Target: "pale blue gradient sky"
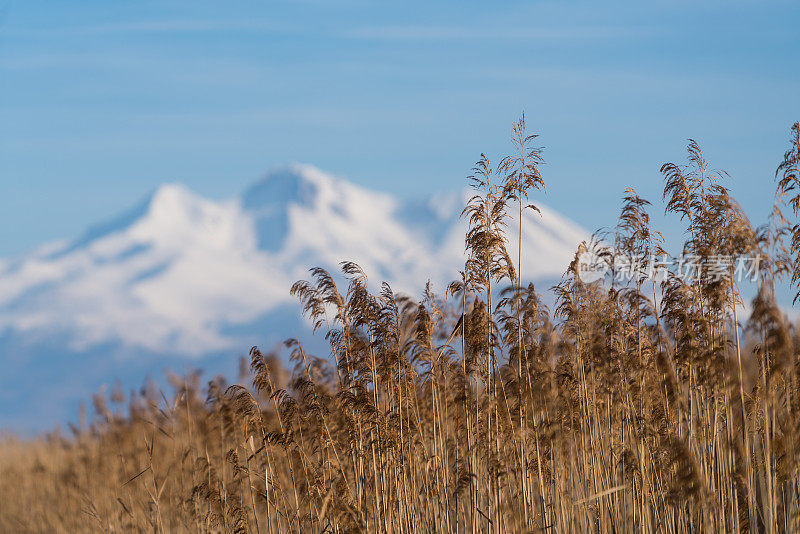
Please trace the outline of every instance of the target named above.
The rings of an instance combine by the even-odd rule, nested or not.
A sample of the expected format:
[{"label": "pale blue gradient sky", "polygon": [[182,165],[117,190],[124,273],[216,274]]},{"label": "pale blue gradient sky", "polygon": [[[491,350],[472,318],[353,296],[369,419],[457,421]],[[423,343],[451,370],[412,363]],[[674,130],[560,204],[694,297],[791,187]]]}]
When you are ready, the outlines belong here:
[{"label": "pale blue gradient sky", "polygon": [[45,241],[76,236],[86,225],[121,211],[162,181],[180,181],[203,194],[218,198],[234,195],[268,169],[292,161],[311,163],[361,184],[407,196],[460,187],[481,152],[496,158],[506,149],[511,125],[523,109],[546,149],[547,203],[590,229],[614,223],[622,190],[630,184],[653,201],[661,197],[660,164],[683,157],[686,137],[699,139],[713,165],[731,172],[733,190],[756,220],[768,211],[774,188],[773,171],[787,145],[788,129],[800,116],[800,2],[738,1],[573,2],[569,1],[394,3],[312,1],[284,2],[130,1],[37,2],[0,0],[0,255],[16,254]]}]

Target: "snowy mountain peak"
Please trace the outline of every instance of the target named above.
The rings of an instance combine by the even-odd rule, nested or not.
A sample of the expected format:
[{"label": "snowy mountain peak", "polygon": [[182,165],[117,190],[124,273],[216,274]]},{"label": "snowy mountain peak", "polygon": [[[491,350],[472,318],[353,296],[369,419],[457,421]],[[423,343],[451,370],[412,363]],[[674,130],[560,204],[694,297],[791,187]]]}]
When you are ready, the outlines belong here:
[{"label": "snowy mountain peak", "polygon": [[[322,229],[324,235],[334,228],[353,237],[353,228],[369,223],[370,213],[378,210],[382,213],[381,217],[391,217],[397,206],[397,202],[389,196],[382,193],[371,191],[324,172],[311,165],[294,164],[284,169],[272,172],[246,191],[241,199],[241,205],[247,216],[252,218],[259,246],[263,250],[276,252],[291,240],[296,241],[295,245],[304,241],[308,233],[302,230],[317,220],[327,222],[327,227]],[[291,229],[300,230],[299,235]]]},{"label": "snowy mountain peak", "polygon": [[[308,268],[319,265],[335,272],[342,260],[356,261],[374,281],[388,280],[396,290],[417,293],[428,278],[440,286],[455,278],[463,266],[466,223],[460,216],[464,192],[415,201],[405,201],[349,183],[308,165],[294,165],[268,174],[236,200],[220,201],[207,200],[179,184],[166,184],[156,189],[133,209],[108,222],[94,227],[75,241],[54,247],[44,247],[28,256],[0,264],[0,331],[47,335],[57,331],[67,336],[67,344],[75,349],[110,343],[159,353],[200,354],[244,346],[243,336],[230,334],[231,328],[249,324],[293,302],[287,291],[293,281],[306,276]],[[542,216],[530,213],[522,219],[526,262],[523,270],[530,278],[555,277],[563,271],[586,232],[542,205]],[[518,247],[511,235],[510,248]]]},{"label": "snowy mountain peak", "polygon": [[255,211],[285,206],[291,203],[306,205],[315,205],[321,188],[329,187],[333,179],[312,166],[295,164],[283,169],[271,172],[247,190],[242,197],[242,205],[246,209]]},{"label": "snowy mountain peak", "polygon": [[234,217],[230,203],[222,203],[203,198],[180,184],[163,184],[150,195],[145,203],[146,207],[135,220],[130,220],[127,228],[119,228],[134,239],[153,243],[168,247],[179,247],[184,248],[190,244],[204,246],[224,243],[234,238],[231,218]]},{"label": "snowy mountain peak", "polygon": [[[336,274],[343,259],[357,262],[364,269],[374,287],[384,279],[397,291],[418,295],[429,278],[440,292],[463,268],[466,221],[459,216],[468,194],[461,191],[414,200],[403,200],[353,184],[308,165],[294,165],[267,175],[239,197],[223,201],[209,200],[178,184],[165,184],[119,216],[89,229],[78,239],[43,246],[22,257],[0,261],[0,367],[0,405],[21,399],[51,398],[53,391],[37,396],[37,389],[62,384],[63,399],[83,399],[94,387],[115,377],[127,378],[134,384],[164,364],[179,370],[187,357],[216,373],[222,360],[227,361],[253,345],[269,346],[288,337],[308,338],[308,329],[289,290],[292,283],[308,276],[308,268],[319,265]],[[586,232],[541,204],[542,215],[530,213],[523,216],[524,273],[527,278],[550,280],[562,274]],[[511,252],[518,250],[514,231],[509,234]],[[52,413],[51,405],[36,413]],[[23,401],[19,409],[32,410]],[[22,383],[10,377],[27,377]]]},{"label": "snowy mountain peak", "polygon": [[196,194],[180,183],[166,183],[157,187],[147,198],[147,204],[148,210],[151,214],[161,212],[173,210],[185,211],[204,199]]}]

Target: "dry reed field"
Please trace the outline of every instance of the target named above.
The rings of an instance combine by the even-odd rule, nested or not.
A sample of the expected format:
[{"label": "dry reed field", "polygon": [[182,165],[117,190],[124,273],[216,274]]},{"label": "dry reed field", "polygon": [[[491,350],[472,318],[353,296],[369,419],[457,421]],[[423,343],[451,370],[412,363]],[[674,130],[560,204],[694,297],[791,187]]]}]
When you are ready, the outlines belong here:
[{"label": "dry reed field", "polygon": [[[30,442],[6,438],[0,445],[0,532],[59,532],[104,531],[306,533],[387,532],[396,533],[609,532],[800,532],[800,333],[777,304],[775,294],[800,283],[800,124],[793,125],[785,155],[776,152],[776,204],[767,223],[754,228],[727,189],[725,173],[712,172],[697,143],[689,142],[687,162],[663,165],[664,208],[686,227],[686,242],[677,249],[710,264],[718,257],[760,257],[753,298],[746,301],[734,265],[688,280],[676,274],[587,283],[578,275],[580,251],[554,289],[555,305],[544,306],[546,288],[519,284],[524,247],[513,250],[508,239],[522,230],[509,222],[510,215],[533,209],[531,197],[544,191],[542,152],[525,129],[524,116],[513,128],[511,155],[494,165],[482,156],[471,179],[475,193],[462,214],[469,221],[464,272],[447,288],[427,288],[419,299],[396,295],[386,283],[374,293],[357,264],[344,262],[340,274],[318,269],[291,288],[315,328],[330,344],[330,354],[311,355],[299,339],[287,341],[285,353],[265,353],[254,347],[237,386],[218,378],[204,385],[197,374],[173,378],[170,395],[148,385],[128,396],[119,391],[94,398],[95,417],[66,436],[55,433]],[[646,270],[668,247],[650,221],[651,203],[626,190],[619,220],[605,235],[616,251]]]}]

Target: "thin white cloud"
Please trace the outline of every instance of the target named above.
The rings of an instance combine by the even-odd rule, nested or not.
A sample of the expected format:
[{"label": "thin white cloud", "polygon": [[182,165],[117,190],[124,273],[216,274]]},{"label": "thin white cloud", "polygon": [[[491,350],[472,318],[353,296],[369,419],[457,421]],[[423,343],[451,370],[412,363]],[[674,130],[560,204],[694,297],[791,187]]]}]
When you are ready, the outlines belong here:
[{"label": "thin white cloud", "polygon": [[238,32],[247,31],[278,34],[311,34],[349,39],[411,41],[443,40],[448,41],[464,40],[561,41],[609,40],[649,37],[663,32],[652,27],[640,26],[606,26],[599,25],[559,27],[535,26],[516,27],[512,26],[498,27],[431,25],[390,25],[356,26],[349,28],[327,30],[262,18],[258,19],[232,19],[226,20],[198,19],[146,20],[56,28],[16,30],[12,28],[6,28],[7,35],[26,36],[83,36],[145,33],[150,34],[161,33],[168,34],[185,33]]},{"label": "thin white cloud", "polygon": [[549,41],[605,40],[650,37],[662,33],[651,27],[609,26],[565,27],[486,28],[482,27],[409,25],[402,26],[389,25],[356,28],[342,33],[343,37],[371,40],[470,40]]},{"label": "thin white cloud", "polygon": [[19,36],[80,36],[103,35],[126,33],[194,33],[248,31],[274,33],[296,33],[304,31],[301,27],[264,19],[245,19],[223,20],[201,19],[175,19],[171,20],[148,20],[69,27],[64,28],[30,29],[20,30],[6,29],[7,34]]}]

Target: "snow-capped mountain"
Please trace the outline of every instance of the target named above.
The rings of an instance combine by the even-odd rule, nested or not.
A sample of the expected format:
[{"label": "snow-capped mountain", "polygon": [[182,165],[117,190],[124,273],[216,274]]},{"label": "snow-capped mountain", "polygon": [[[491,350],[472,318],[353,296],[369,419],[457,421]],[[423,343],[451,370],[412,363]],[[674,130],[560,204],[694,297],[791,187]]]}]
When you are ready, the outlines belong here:
[{"label": "snow-capped mountain", "polygon": [[[306,165],[296,165],[268,175],[237,198],[224,201],[208,200],[177,184],[163,185],[122,216],[92,228],[75,241],[47,245],[21,257],[0,261],[0,362],[7,371],[0,387],[0,426],[4,426],[6,403],[15,405],[21,384],[31,384],[23,375],[56,373],[56,379],[68,376],[91,387],[120,375],[127,377],[159,363],[185,361],[206,364],[209,357],[243,353],[254,343],[265,345],[303,333],[299,310],[288,290],[294,281],[306,277],[309,268],[318,265],[335,271],[342,260],[356,261],[375,282],[389,281],[395,290],[418,294],[429,278],[441,292],[463,266],[465,223],[459,215],[469,195],[468,191],[409,202],[366,189]],[[524,277],[549,280],[562,274],[586,232],[547,207],[538,204],[542,214],[528,213],[523,217]],[[60,383],[43,385],[69,399],[91,393]],[[515,252],[517,245],[513,237],[509,246]],[[66,374],[51,369],[70,370]]]}]

